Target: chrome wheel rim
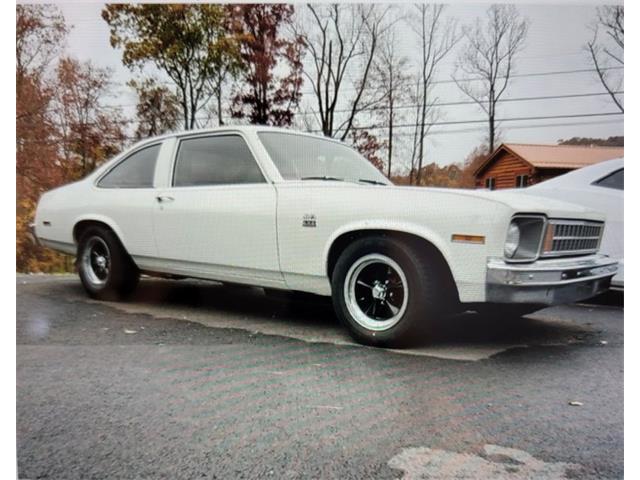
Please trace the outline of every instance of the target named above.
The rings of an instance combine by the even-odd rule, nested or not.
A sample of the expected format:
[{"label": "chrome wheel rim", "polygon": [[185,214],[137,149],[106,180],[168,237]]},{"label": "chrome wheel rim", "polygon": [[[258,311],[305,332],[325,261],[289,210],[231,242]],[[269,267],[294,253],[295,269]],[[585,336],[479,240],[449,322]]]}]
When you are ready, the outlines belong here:
[{"label": "chrome wheel rim", "polygon": [[110,251],[105,241],[101,237],[94,236],[88,240],[83,251],[82,258],[82,262],[83,270],[88,281],[95,287],[101,287],[105,285],[109,278],[110,269],[111,265],[110,260]]},{"label": "chrome wheel rim", "polygon": [[344,285],[344,294],[347,308],[353,319],[360,325],[368,330],[377,331],[388,330],[397,324],[402,318],[407,308],[409,293],[406,277],[401,267],[392,259],[382,254],[370,254],[360,258],[352,265],[347,273]]}]

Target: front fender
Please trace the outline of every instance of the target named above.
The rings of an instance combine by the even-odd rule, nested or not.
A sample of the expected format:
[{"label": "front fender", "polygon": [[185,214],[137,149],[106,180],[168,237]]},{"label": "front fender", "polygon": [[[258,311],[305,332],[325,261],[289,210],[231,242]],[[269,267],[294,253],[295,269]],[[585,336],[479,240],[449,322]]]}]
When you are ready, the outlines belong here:
[{"label": "front fender", "polygon": [[442,236],[432,229],[426,226],[404,221],[397,221],[391,222],[387,220],[362,220],[348,223],[335,230],[330,236],[324,248],[323,255],[324,272],[328,271],[330,250],[336,240],[344,234],[353,233],[360,231],[375,230],[383,230],[409,234],[419,237],[433,244],[440,251],[451,270],[451,251],[450,246]]}]

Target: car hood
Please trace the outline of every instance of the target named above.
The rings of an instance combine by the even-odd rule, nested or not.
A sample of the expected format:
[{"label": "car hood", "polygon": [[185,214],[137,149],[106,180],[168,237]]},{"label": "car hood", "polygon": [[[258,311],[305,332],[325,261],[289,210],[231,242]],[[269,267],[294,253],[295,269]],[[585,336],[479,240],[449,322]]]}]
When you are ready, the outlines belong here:
[{"label": "car hood", "polygon": [[593,212],[593,211],[580,205],[553,199],[542,196],[538,196],[518,191],[498,191],[466,190],[457,189],[456,192],[462,195],[467,195],[494,201],[522,210],[544,210],[560,210],[568,212],[585,213]]},{"label": "car hood", "polygon": [[470,201],[477,199],[497,203],[511,210],[515,213],[541,213],[550,217],[584,219],[604,220],[604,216],[594,210],[575,204],[517,191],[499,191],[421,187],[412,187],[390,186],[388,190],[410,190],[413,194],[422,196],[437,195],[451,195],[466,198]]},{"label": "car hood", "polygon": [[385,186],[359,184],[348,182],[314,180],[301,182],[291,182],[285,183],[291,188],[305,188],[313,185],[317,188],[329,189],[333,188],[349,190],[348,196],[353,195],[354,199],[364,195],[374,197],[376,202],[382,201],[387,204],[412,207],[422,203],[431,204],[436,196],[445,205],[454,202],[460,208],[460,202],[468,202],[469,206],[468,211],[485,211],[493,204],[498,208],[512,215],[518,213],[532,213],[543,214],[551,218],[579,219],[604,221],[604,215],[592,209],[558,200],[523,193],[519,191],[497,191],[428,187],[402,186],[389,185]]}]

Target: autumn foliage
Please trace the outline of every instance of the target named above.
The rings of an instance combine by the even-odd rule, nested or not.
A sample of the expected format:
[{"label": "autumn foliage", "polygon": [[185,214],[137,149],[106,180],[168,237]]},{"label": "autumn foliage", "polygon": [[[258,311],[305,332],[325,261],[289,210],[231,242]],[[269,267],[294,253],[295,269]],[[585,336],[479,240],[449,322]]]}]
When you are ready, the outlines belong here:
[{"label": "autumn foliage", "polygon": [[379,170],[384,173],[385,162],[382,158],[382,150],[387,146],[385,142],[380,140],[370,132],[362,129],[352,130],[352,141],[354,148],[360,152],[363,156]]},{"label": "autumn foliage", "polygon": [[[82,177],[122,148],[125,139],[120,114],[102,104],[108,88],[108,72],[91,64],[64,57],[59,57],[61,44],[67,32],[64,22],[55,7],[39,5],[18,5],[16,9],[16,265],[17,271],[36,271],[51,272],[69,270],[72,266],[69,259],[53,252],[33,245],[28,234],[28,227],[33,218],[38,199],[43,192]],[[57,64],[52,66],[57,55]]]},{"label": "autumn foliage", "polygon": [[248,118],[252,124],[287,126],[292,124],[294,112],[301,98],[302,73],[301,57],[303,42],[302,37],[287,38],[282,35],[282,30],[292,22],[294,6],[286,4],[243,4],[230,6],[231,27],[240,41],[240,55],[243,64],[242,85],[234,95],[232,115],[237,118]]},{"label": "autumn foliage", "polygon": [[168,77],[175,87],[179,101],[183,129],[193,129],[199,126],[197,115],[207,104],[213,95],[219,95],[224,79],[219,78],[222,72],[236,75],[239,61],[238,40],[230,29],[227,9],[221,4],[108,4],[101,15],[110,27],[110,42],[113,47],[121,48],[123,52],[123,64],[135,72],[147,66],[151,66]]}]

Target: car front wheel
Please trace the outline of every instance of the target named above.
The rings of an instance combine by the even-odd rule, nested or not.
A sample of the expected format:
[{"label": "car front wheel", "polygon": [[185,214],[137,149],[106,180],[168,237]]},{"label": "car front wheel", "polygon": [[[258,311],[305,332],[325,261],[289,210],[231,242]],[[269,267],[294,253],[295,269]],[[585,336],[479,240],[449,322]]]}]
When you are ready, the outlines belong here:
[{"label": "car front wheel", "polygon": [[98,226],[88,228],[83,234],[79,242],[77,259],[79,275],[84,288],[91,297],[104,300],[114,300],[119,299],[133,291],[139,281],[139,271],[127,253],[114,233],[106,228]]},{"label": "car front wheel", "polygon": [[449,295],[442,289],[446,283],[441,266],[431,256],[408,243],[381,236],[359,239],[346,248],[336,263],[332,277],[332,296],[335,310],[352,335],[358,342],[370,345],[390,347],[406,346],[426,339],[430,328],[447,311]]}]

